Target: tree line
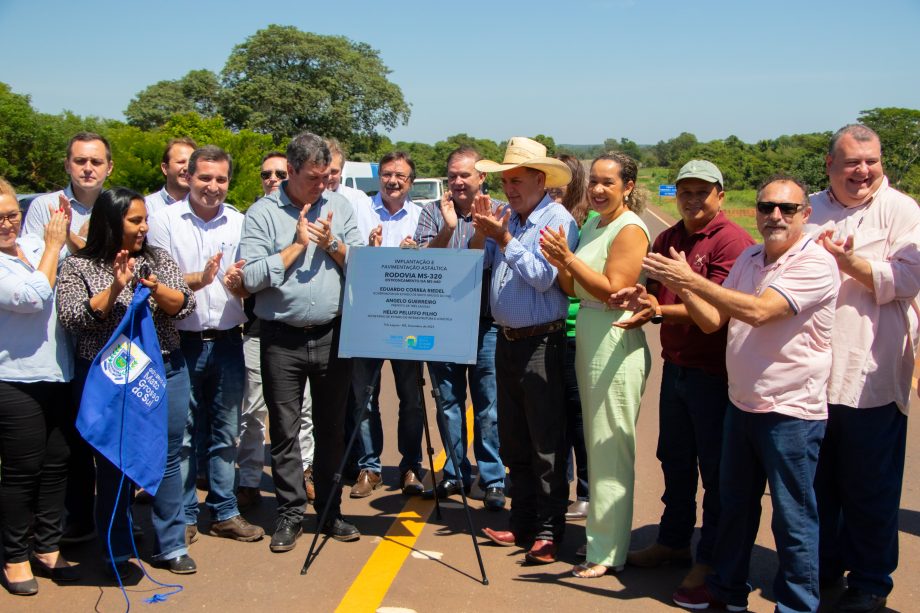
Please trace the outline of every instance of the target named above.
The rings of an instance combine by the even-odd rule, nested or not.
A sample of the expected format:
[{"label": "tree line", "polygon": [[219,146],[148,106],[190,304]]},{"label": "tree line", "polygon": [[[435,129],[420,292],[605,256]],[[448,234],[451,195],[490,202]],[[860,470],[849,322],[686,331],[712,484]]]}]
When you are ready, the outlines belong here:
[{"label": "tree line", "polygon": [[[125,110],[125,121],[63,113],[53,115],[35,111],[28,95],[13,92],[9,85],[0,82],[0,173],[22,192],[48,191],[62,188],[67,182],[62,163],[66,143],[72,134],[84,129],[101,133],[111,142],[115,167],[109,184],[129,186],[144,193],[157,190],[164,180],[158,166],[167,140],[182,136],[223,147],[234,157],[234,176],[227,200],[244,209],[261,194],[258,170],[261,157],[270,150],[283,150],[290,136],[305,130],[340,139],[352,160],[374,161],[393,149],[404,149],[414,158],[419,176],[444,176],[447,152],[460,145],[474,146],[488,159],[501,159],[506,143],[459,133],[432,144],[389,140],[383,133],[407,122],[411,111],[399,87],[388,80],[389,69],[371,46],[342,37],[303,32],[291,26],[269,25],[235,46],[219,74],[203,69],[192,70],[179,79],[158,82],[137,93]],[[816,189],[825,185],[824,160],[830,132],[790,135],[746,144],[735,136],[704,142],[689,132],[653,145],[641,145],[627,138],[609,138],[596,145],[557,144],[551,135],[538,134],[534,138],[546,145],[550,155],[568,153],[587,160],[605,151],[624,151],[645,166],[668,168],[671,182],[680,166],[691,158],[708,158],[723,170],[727,189],[751,189],[773,172],[786,171],[801,177]],[[875,129],[882,139],[885,169],[893,185],[911,194],[920,194],[920,109],[876,108],[863,111],[855,119]],[[489,189],[500,191],[500,176],[488,178]]]}]

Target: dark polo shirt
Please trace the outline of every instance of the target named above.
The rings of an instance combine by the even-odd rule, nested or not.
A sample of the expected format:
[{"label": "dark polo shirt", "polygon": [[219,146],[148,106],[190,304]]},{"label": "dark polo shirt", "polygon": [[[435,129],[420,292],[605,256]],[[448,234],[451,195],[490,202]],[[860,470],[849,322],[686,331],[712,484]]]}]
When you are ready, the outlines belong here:
[{"label": "dark polo shirt", "polygon": [[[715,217],[701,230],[688,235],[684,223],[680,221],[660,234],[655,241],[651,251],[668,255],[670,246],[686,254],[688,263],[694,271],[715,283],[722,284],[739,254],[754,243],[750,235],[741,227],[727,218],[720,210]],[[725,358],[727,326],[711,334],[705,334],[696,325],[669,323],[666,318],[661,327],[662,357],[667,361],[682,367],[699,368],[710,374],[726,378]],[[664,305],[681,303],[681,299],[664,286],[658,284],[656,296],[660,304]]]}]

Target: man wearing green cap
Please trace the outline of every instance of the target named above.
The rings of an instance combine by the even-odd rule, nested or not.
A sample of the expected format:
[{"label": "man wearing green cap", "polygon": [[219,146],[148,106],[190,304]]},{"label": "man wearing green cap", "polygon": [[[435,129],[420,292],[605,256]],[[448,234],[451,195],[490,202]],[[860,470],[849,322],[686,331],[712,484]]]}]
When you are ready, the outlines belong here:
[{"label": "man wearing green cap", "polygon": [[[665,286],[650,280],[647,294],[640,288],[620,291],[611,300],[644,298],[649,303],[621,326],[626,327],[640,326],[650,321],[661,326],[661,341],[664,364],[659,405],[659,438],[657,452],[664,473],[665,489],[662,499],[665,505],[656,542],[649,547],[628,553],[627,562],[640,568],[674,564],[689,565],[691,561],[690,544],[696,521],[696,484],[701,477],[704,489],[701,535],[696,552],[696,562],[680,587],[699,587],[711,570],[710,563],[719,514],[719,471],[723,419],[728,400],[725,359],[726,327],[712,334],[705,334],[691,319],[681,299]],[[722,173],[712,162],[692,159],[680,169],[676,180],[677,204],[682,219],[658,236],[651,251],[668,256],[670,247],[685,254],[693,270],[707,279],[721,285],[739,254],[754,242],[747,232],[727,217],[721,209],[724,197]]]}]

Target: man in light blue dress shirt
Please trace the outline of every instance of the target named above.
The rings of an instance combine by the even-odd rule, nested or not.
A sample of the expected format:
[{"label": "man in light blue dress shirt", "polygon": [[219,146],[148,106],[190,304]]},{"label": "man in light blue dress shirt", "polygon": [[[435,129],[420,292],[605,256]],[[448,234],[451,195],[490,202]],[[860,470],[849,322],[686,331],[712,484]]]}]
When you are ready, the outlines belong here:
[{"label": "man in light blue dress shirt", "polygon": [[474,203],[474,227],[486,237],[486,261],[492,268],[490,303],[494,319],[501,328],[496,348],[496,371],[498,391],[498,424],[502,458],[510,470],[512,499],[509,530],[483,529],[487,537],[500,546],[516,545],[528,549],[526,560],[532,563],[553,563],[565,526],[565,513],[568,501],[566,423],[563,389],[565,328],[568,300],[556,282],[557,270],[540,253],[540,234],[545,227],[564,228],[571,250],[577,246],[578,228],[572,216],[546,193],[546,188],[568,185],[572,171],[561,161],[547,157],[544,145],[527,138],[515,137],[510,140],[502,163],[481,159],[474,167],[481,172],[502,172],[502,182],[510,206],[496,210],[484,199]]},{"label": "man in light blue dress shirt", "polygon": [[[405,152],[395,151],[384,156],[379,163],[381,189],[369,203],[357,203],[355,209],[359,233],[369,247],[415,247],[414,235],[421,209],[407,197],[415,177],[415,164]],[[356,403],[351,415],[360,431],[358,465],[360,472],[350,494],[352,498],[366,497],[382,484],[380,457],[383,449],[383,435],[378,398],[380,374],[384,360],[377,358],[356,358],[354,362],[353,391]],[[422,494],[423,488],[419,478],[424,410],[419,388],[419,363],[407,360],[390,360],[399,401],[397,436],[400,455],[400,487],[405,496]],[[367,386],[372,386],[375,390],[367,399]],[[365,405],[370,410],[365,417]]]},{"label": "man in light blue dress shirt", "polygon": [[39,196],[33,200],[23,223],[22,234],[33,234],[43,238],[45,225],[51,220],[51,210],[64,210],[70,219],[70,232],[65,243],[66,250],[62,248],[62,257],[68,253],[72,253],[83,247],[88,227],[89,217],[96,200],[103,190],[104,184],[114,167],[109,143],[103,136],[90,132],[79,132],[72,137],[68,144],[64,167],[71,181],[64,189]]}]

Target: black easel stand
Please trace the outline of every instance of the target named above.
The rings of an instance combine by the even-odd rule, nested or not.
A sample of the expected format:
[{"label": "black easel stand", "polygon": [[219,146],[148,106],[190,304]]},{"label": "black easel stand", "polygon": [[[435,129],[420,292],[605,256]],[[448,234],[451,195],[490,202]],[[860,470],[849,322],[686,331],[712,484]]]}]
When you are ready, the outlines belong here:
[{"label": "black easel stand", "polygon": [[364,390],[363,409],[361,419],[357,421],[346,446],[338,469],[333,478],[333,486],[326,501],[322,512],[319,517],[317,527],[300,574],[305,575],[314,559],[314,550],[330,510],[332,501],[335,497],[334,493],[340,491],[341,487],[342,475],[344,471],[345,465],[349,458],[353,447],[359,433],[361,424],[368,418],[371,412],[371,399],[380,378],[378,374]]},{"label": "black easel stand", "polygon": [[[436,492],[436,475],[434,467],[433,458],[434,450],[432,446],[426,406],[424,398],[424,387],[425,383],[423,369],[423,362],[416,360],[416,371],[420,406],[423,413],[423,428],[429,463],[432,486]],[[439,498],[435,494],[435,506],[436,516],[439,521],[442,517]]]},{"label": "black easel stand", "polygon": [[[447,457],[461,483],[460,491],[463,505],[474,549],[482,576],[482,585],[489,585],[475,533],[475,529],[469,507],[466,492],[462,482],[462,476],[459,463],[444,412],[441,394],[435,377],[431,375],[429,367],[429,374],[432,380],[432,396],[435,401],[436,414],[442,437],[442,443],[447,451]],[[437,518],[441,518],[435,473],[432,469],[432,484],[436,506],[438,513]],[[418,369],[421,394],[424,386],[422,363],[418,361]],[[427,437],[427,410],[425,421]],[[429,440],[429,457],[431,457],[431,449]]]}]

